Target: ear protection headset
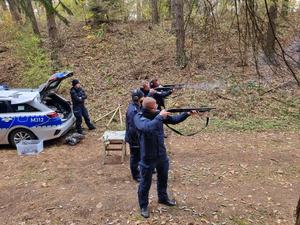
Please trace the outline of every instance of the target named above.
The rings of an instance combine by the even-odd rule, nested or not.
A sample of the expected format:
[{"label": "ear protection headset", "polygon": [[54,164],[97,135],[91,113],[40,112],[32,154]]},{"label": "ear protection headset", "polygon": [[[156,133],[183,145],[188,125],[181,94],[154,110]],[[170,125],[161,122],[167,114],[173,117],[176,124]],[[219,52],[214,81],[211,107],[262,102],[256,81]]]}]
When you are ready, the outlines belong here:
[{"label": "ear protection headset", "polygon": [[132,95],[130,96],[132,96],[132,100],[135,102],[136,102],[145,95],[143,93],[141,90],[137,89],[136,89],[132,91]]},{"label": "ear protection headset", "polygon": [[150,88],[153,88],[154,84],[154,80],[151,80],[150,83]]},{"label": "ear protection headset", "polygon": [[133,89],[132,96],[132,100],[134,101],[138,101],[139,100],[138,91],[136,88],[134,91]]}]

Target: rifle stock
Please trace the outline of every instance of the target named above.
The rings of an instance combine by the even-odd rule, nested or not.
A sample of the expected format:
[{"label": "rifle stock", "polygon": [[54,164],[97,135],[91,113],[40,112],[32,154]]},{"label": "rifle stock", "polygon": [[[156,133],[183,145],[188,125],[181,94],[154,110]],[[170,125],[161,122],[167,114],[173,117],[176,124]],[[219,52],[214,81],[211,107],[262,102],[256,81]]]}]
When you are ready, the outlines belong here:
[{"label": "rifle stock", "polygon": [[190,112],[192,111],[203,112],[208,112],[214,109],[215,109],[217,108],[209,107],[201,107],[197,108],[179,108],[166,110],[169,112],[174,113]]}]

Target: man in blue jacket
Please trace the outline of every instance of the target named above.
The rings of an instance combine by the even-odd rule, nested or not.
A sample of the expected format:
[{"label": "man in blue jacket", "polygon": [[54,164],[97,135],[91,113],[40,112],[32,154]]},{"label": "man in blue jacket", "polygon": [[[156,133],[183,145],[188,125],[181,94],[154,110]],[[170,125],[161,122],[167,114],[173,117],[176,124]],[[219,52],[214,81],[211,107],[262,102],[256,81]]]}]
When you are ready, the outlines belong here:
[{"label": "man in blue jacket", "polygon": [[84,103],[87,98],[87,96],[82,88],[80,83],[79,80],[75,79],[73,80],[72,81],[72,87],[70,91],[73,107],[73,112],[76,118],[76,129],[78,133],[83,134],[82,123],[82,117],[84,118],[85,122],[89,129],[90,130],[96,129],[94,125],[91,123],[89,115]]},{"label": "man in blue jacket", "polygon": [[164,123],[171,124],[176,124],[185,120],[191,113],[185,113],[175,116],[170,116],[170,113],[165,110],[157,111],[157,105],[156,100],[150,97],[147,97],[143,99],[142,110],[134,118],[134,122],[139,133],[140,146],[141,152],[141,159],[139,164],[140,168],[141,179],[138,190],[138,198],[142,217],[149,218],[148,200],[152,179],[152,172],[155,167],[157,171],[157,182],[158,202],[170,206],[175,206],[176,204],[175,200],[170,200],[167,193],[167,186],[169,165],[169,161],[164,143],[164,132],[163,125]]},{"label": "man in blue jacket", "polygon": [[142,91],[138,89],[134,89],[132,93],[132,101],[129,105],[126,114],[126,128],[125,139],[128,144],[129,144],[130,148],[130,168],[132,176],[132,178],[138,182],[140,181],[140,173],[138,168],[138,164],[140,160],[140,145],[137,130],[134,123],[134,116],[139,112],[140,112],[144,95]]}]

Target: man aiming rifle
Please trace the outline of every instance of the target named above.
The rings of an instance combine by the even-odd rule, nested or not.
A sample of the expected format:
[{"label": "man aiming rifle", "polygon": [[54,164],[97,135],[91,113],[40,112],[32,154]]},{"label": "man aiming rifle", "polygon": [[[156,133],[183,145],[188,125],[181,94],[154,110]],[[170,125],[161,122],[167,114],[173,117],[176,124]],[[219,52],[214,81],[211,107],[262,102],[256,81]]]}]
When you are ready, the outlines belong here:
[{"label": "man aiming rifle", "polygon": [[173,90],[171,89],[159,91],[155,89],[155,88],[159,86],[158,81],[157,79],[154,79],[149,82],[148,81],[144,81],[142,82],[142,86],[140,89],[144,94],[145,97],[151,97],[155,99],[157,103],[157,109],[160,110],[163,108],[165,108],[165,104],[164,100],[165,98],[173,93]]},{"label": "man aiming rifle", "polygon": [[151,186],[153,169],[156,168],[157,172],[157,182],[158,202],[168,206],[175,206],[176,204],[175,200],[169,199],[167,188],[169,164],[169,160],[164,142],[164,133],[163,124],[176,124],[181,122],[191,115],[196,113],[195,111],[185,112],[175,116],[171,116],[170,113],[165,110],[159,111],[157,109],[157,104],[155,99],[150,97],[145,97],[142,104],[142,110],[134,118],[134,122],[139,134],[140,147],[141,153],[141,159],[139,163],[141,179],[138,190],[138,198],[142,217],[148,218],[150,213],[148,208],[149,192]]}]

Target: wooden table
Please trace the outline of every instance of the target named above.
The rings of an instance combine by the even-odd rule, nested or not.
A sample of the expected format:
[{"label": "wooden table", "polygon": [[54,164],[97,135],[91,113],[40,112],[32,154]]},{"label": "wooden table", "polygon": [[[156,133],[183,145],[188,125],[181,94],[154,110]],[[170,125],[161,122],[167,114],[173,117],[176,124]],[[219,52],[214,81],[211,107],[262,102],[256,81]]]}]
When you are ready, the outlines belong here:
[{"label": "wooden table", "polygon": [[121,151],[121,161],[123,164],[126,154],[126,148],[125,135],[125,131],[105,131],[102,137],[102,138],[104,145],[104,151],[103,164],[105,164],[105,158],[109,152],[110,151]]}]

